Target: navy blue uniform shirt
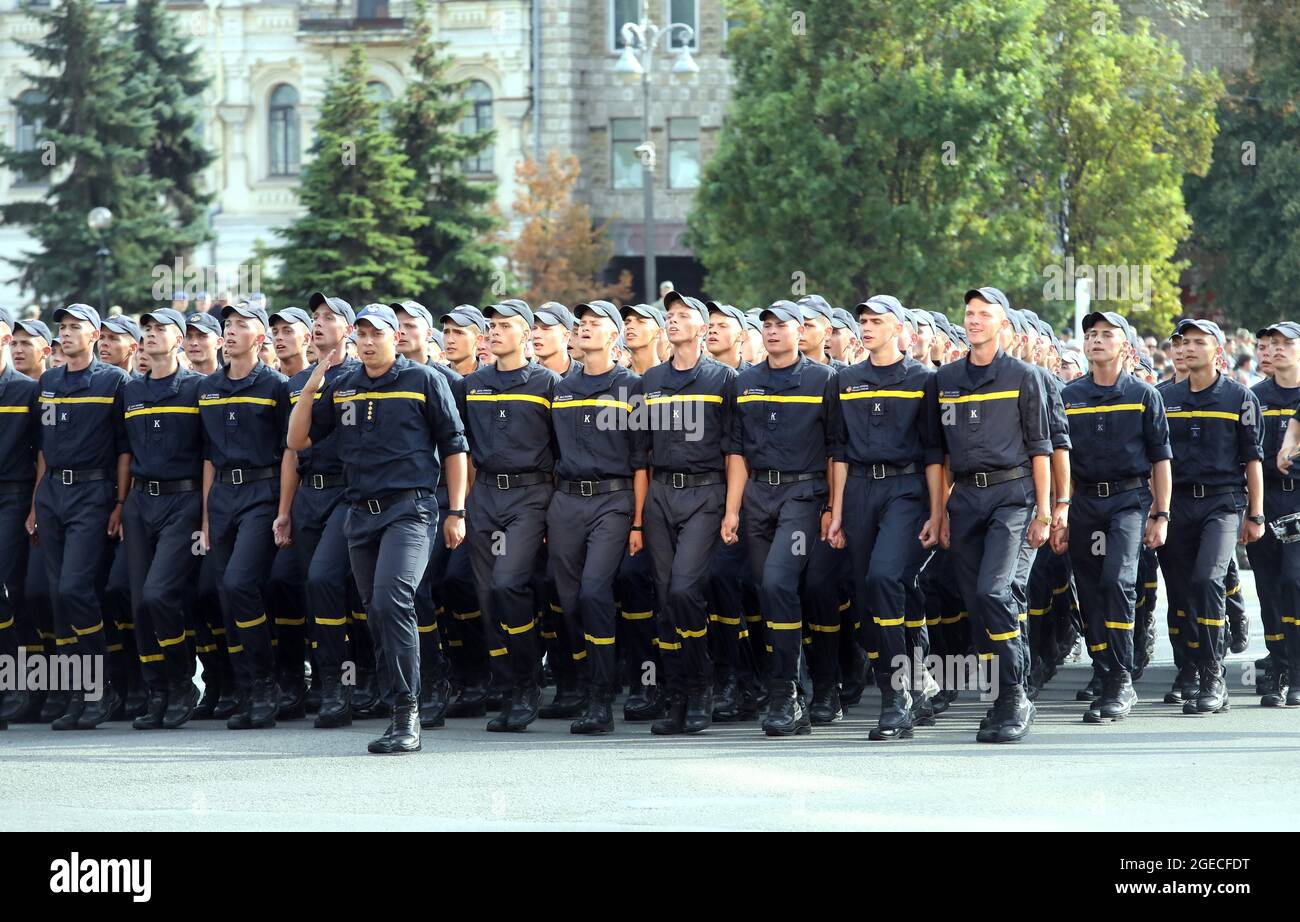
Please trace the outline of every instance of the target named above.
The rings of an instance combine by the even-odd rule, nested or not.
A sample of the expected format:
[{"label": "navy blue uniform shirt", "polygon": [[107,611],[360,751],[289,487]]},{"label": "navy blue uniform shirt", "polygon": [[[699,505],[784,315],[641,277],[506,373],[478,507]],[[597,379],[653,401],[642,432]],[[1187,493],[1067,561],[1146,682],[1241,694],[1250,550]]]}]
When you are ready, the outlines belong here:
[{"label": "navy blue uniform shirt", "polygon": [[838,397],[835,371],[831,366],[817,363],[800,354],[792,366],[774,370],[767,361],[753,365],[739,374],[733,384],[732,434],[729,451],[743,455],[751,470],[775,470],[791,473],[825,472],[833,448]]},{"label": "navy blue uniform shirt", "polygon": [[629,423],[633,399],[641,393],[641,379],[629,369],[616,365],[609,371],[598,376],[582,372],[567,375],[556,387],[552,401],[552,419],[559,455],[555,473],[561,480],[599,480],[631,477],[635,470],[647,468],[646,440]]},{"label": "navy blue uniform shirt", "polygon": [[346,479],[345,497],[354,504],[405,490],[424,489],[432,495],[439,483],[443,458],[469,450],[447,380],[427,365],[417,364],[399,355],[388,371],[373,380],[361,363],[321,388],[321,397],[314,402],[309,436],[314,447],[331,436]]},{"label": "navy blue uniform shirt", "polygon": [[837,374],[840,420],[835,440],[835,460],[855,464],[888,464],[896,466],[942,464],[944,454],[937,399],[936,373],[907,355],[894,364],[878,367],[867,360],[845,368]]},{"label": "navy blue uniform shirt", "polygon": [[1122,371],[1113,387],[1098,386],[1090,373],[1066,385],[1062,393],[1071,432],[1071,475],[1074,480],[1084,483],[1110,482],[1138,477],[1146,479],[1154,462],[1172,458],[1163,398],[1155,388]]},{"label": "navy blue uniform shirt", "polygon": [[551,419],[552,396],[561,376],[531,360],[520,369],[504,372],[489,364],[482,365],[460,382],[456,389],[456,397],[476,471],[490,475],[535,472],[553,472],[556,454]]},{"label": "navy blue uniform shirt", "polygon": [[691,474],[725,471],[725,454],[739,451],[732,444],[732,423],[733,401],[729,399],[738,372],[704,353],[693,368],[681,372],[673,368],[670,361],[652,367],[641,377],[645,403],[641,411],[650,434],[650,465],[660,471]]},{"label": "navy blue uniform shirt", "polygon": [[40,441],[40,407],[38,401],[40,389],[37,381],[18,372],[9,364],[0,373],[0,482],[29,482],[35,479],[36,456]]},{"label": "navy blue uniform shirt", "polygon": [[1006,354],[999,349],[989,366],[971,368],[970,356],[941,367],[936,373],[941,427],[953,474],[964,474],[1008,469],[1027,465],[1033,456],[1050,456],[1052,449],[1049,416],[1049,397],[1042,377],[1030,366]]},{"label": "navy blue uniform shirt", "polygon": [[1173,481],[1175,485],[1244,486],[1244,466],[1249,460],[1262,460],[1263,428],[1259,401],[1255,394],[1220,373],[1211,386],[1199,392],[1192,392],[1189,378],[1163,390],[1173,453]]},{"label": "navy blue uniform shirt", "polygon": [[132,455],[130,470],[132,476],[145,480],[172,480],[201,479],[203,466],[203,439],[198,397],[205,375],[179,367],[169,378],[160,380],[146,378],[130,380],[126,385],[124,399],[124,420]]},{"label": "navy blue uniform shirt", "polygon": [[245,378],[235,381],[229,377],[225,367],[204,378],[200,388],[200,413],[205,436],[204,455],[218,470],[263,468],[278,465],[283,454],[289,409],[288,384],[284,376],[259,361]]},{"label": "navy blue uniform shirt", "polygon": [[1069,450],[1071,446],[1070,431],[1064,408],[1062,394],[1064,383],[1049,370],[1041,366],[1031,365],[1042,379],[1048,399],[1048,417],[1050,437],[1053,449]]},{"label": "navy blue uniform shirt", "polygon": [[1281,448],[1288,425],[1300,403],[1300,388],[1284,388],[1277,385],[1274,379],[1268,378],[1250,388],[1260,403],[1264,424],[1263,453],[1263,471],[1265,478],[1278,479],[1282,476],[1276,465],[1276,457]]},{"label": "navy blue uniform shirt", "polygon": [[[343,474],[343,465],[338,455],[333,437],[324,437],[321,442],[313,442],[311,447],[298,453],[298,471],[300,478],[305,479],[312,475],[335,476]],[[351,372],[362,364],[356,358],[348,355],[337,365],[327,370],[321,388],[315,393],[315,400],[320,401],[328,385],[332,384],[342,375]],[[289,400],[291,407],[297,404],[304,386],[315,368],[314,364],[291,377],[288,382]]]},{"label": "navy blue uniform shirt", "polygon": [[129,451],[123,417],[123,398],[128,375],[120,369],[95,359],[84,370],[70,374],[66,365],[46,371],[39,379],[41,410],[41,448],[48,469],[93,470],[116,471],[117,457]]}]

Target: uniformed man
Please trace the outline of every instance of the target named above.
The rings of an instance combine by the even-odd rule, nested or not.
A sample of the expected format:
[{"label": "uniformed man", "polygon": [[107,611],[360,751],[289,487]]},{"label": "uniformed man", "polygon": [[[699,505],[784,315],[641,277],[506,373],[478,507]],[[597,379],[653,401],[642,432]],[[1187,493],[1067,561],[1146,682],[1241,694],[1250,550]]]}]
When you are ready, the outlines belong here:
[{"label": "uniformed man", "polygon": [[14,370],[30,378],[37,378],[47,370],[51,349],[50,343],[53,337],[47,325],[37,319],[26,321],[16,321],[12,332],[13,336],[10,347]]},{"label": "uniformed man", "polygon": [[651,430],[651,464],[653,471],[645,512],[645,542],[651,558],[657,592],[657,623],[667,698],[665,715],[651,725],[652,734],[665,735],[701,732],[712,721],[712,670],[707,641],[707,596],[709,568],[726,508],[739,510],[744,473],[738,463],[725,460],[730,448],[732,406],[728,398],[737,372],[703,354],[702,339],[709,312],[700,300],[672,291],[665,296],[667,338],[672,350],[671,360],[648,369],[642,380]]},{"label": "uniformed man", "polygon": [[1183,355],[1189,377],[1164,391],[1173,457],[1173,497],[1167,542],[1160,555],[1170,557],[1171,569],[1184,578],[1186,617],[1181,619],[1189,660],[1196,665],[1198,682],[1194,697],[1184,698],[1184,714],[1206,714],[1228,709],[1229,701],[1222,664],[1226,649],[1225,576],[1238,539],[1246,545],[1260,538],[1264,529],[1262,457],[1263,426],[1258,398],[1216,368],[1226,339],[1216,323],[1192,318],[1179,323]]},{"label": "uniformed man", "polygon": [[208,312],[188,315],[184,347],[187,357],[193,370],[205,375],[211,375],[221,367],[221,351],[224,341],[220,322],[217,317]]},{"label": "uniformed man", "polygon": [[[348,510],[345,526],[352,568],[375,641],[383,696],[393,710],[388,732],[367,747],[374,754],[397,754],[420,750],[419,690],[420,668],[415,594],[429,560],[429,543],[440,538],[454,548],[464,537],[465,439],[446,379],[429,367],[411,362],[396,352],[399,323],[391,306],[370,303],[356,315],[358,353],[361,365],[325,384],[327,371],[342,362],[346,347],[341,342],[320,359],[306,382],[290,419],[287,444],[294,451],[306,450],[335,434],[337,454],[344,464]],[[434,492],[444,465],[452,507],[439,537]]]},{"label": "uniformed man", "polygon": [[532,310],[521,300],[511,299],[488,307],[484,314],[489,323],[488,342],[495,362],[469,374],[458,386],[457,397],[471,453],[473,476],[467,527],[474,578],[484,622],[501,630],[512,682],[511,699],[487,725],[489,732],[523,732],[539,715],[541,688],[538,679],[540,650],[531,582],[534,560],[541,552],[551,494],[555,454],[550,416],[553,393],[560,376],[538,364],[524,359],[524,345],[533,322]]},{"label": "uniformed man", "polygon": [[581,372],[582,362],[570,357],[569,344],[575,336],[576,318],[564,305],[550,300],[537,309],[534,315],[535,324],[531,334],[531,341],[534,357],[538,363],[564,377]]},{"label": "uniformed man", "polygon": [[575,307],[585,360],[582,369],[556,384],[551,408],[559,459],[556,465],[556,487],[548,511],[548,542],[557,595],[567,626],[571,660],[578,664],[585,685],[586,711],[570,725],[573,734],[601,734],[613,731],[612,703],[619,683],[616,652],[617,613],[613,588],[624,551],[636,555],[642,549],[642,512],[648,485],[646,438],[629,424],[633,397],[640,392],[636,374],[612,363],[612,347],[623,326],[616,306],[600,300]]},{"label": "uniformed man", "polygon": [[828,348],[830,359],[849,366],[858,361],[861,348],[857,323],[850,312],[841,308],[834,308],[832,329],[828,341]]},{"label": "uniformed man", "polygon": [[1026,541],[1033,550],[1045,543],[1050,525],[1051,441],[1048,420],[1048,397],[1041,378],[1028,366],[1001,351],[998,336],[1008,322],[1009,305],[1000,289],[986,287],[966,292],[965,330],[972,346],[966,360],[946,365],[937,371],[941,423],[945,437],[947,460],[955,485],[947,505],[947,522],[941,542],[951,549],[955,575],[965,597],[979,659],[996,667],[998,693],[993,712],[975,739],[981,742],[1015,742],[1027,735],[1036,710],[1026,694],[1026,661],[1015,585],[1027,580],[1027,559],[1020,552]]},{"label": "uniformed man", "polygon": [[202,496],[203,446],[198,396],[204,376],[179,368],[178,356],[186,325],[182,314],[165,307],[143,315],[143,351],[151,357],[149,376],[128,381],[124,394],[125,424],[131,452],[132,488],[123,510],[124,552],[129,577],[135,635],[147,693],[146,711],[134,720],[135,729],[178,728],[190,719],[199,697],[192,681],[193,665],[187,641],[183,603],[199,567],[194,540],[202,525]]},{"label": "uniformed man", "polygon": [[839,372],[837,382],[840,416],[835,433],[830,540],[835,547],[847,546],[856,583],[853,593],[865,648],[877,654],[876,679],[882,695],[881,715],[869,738],[879,741],[905,739],[913,735],[912,688],[921,675],[913,675],[915,654],[908,646],[905,629],[909,595],[930,548],[937,545],[944,514],[943,444],[940,433],[935,374],[898,348],[898,332],[905,310],[894,297],[882,294],[857,305],[862,340],[869,359]]},{"label": "uniformed man", "polygon": [[1065,386],[1062,395],[1070,425],[1073,476],[1072,511],[1067,531],[1052,534],[1053,552],[1067,550],[1077,579],[1080,608],[1086,624],[1089,650],[1103,681],[1099,697],[1084,714],[1084,722],[1099,723],[1127,718],[1138,698],[1131,682],[1135,666],[1134,632],[1140,547],[1160,548],[1165,542],[1169,520],[1171,452],[1163,401],[1156,390],[1122,370],[1128,321],[1113,312],[1093,312],[1083,319],[1084,341],[1091,373]]},{"label": "uniformed man", "polygon": [[649,369],[661,362],[659,347],[663,339],[666,326],[666,317],[651,305],[637,304],[624,307],[622,313],[625,331],[624,338],[631,354],[631,370],[643,377]]},{"label": "uniformed man", "polygon": [[306,367],[306,352],[312,341],[313,320],[306,310],[296,307],[286,307],[267,316],[271,323],[271,337],[280,372],[286,377],[293,377]]},{"label": "uniformed man", "polygon": [[[1255,575],[1267,648],[1273,662],[1261,700],[1262,707],[1300,704],[1300,631],[1296,624],[1300,611],[1300,542],[1282,543],[1269,527],[1265,529],[1262,538],[1246,548]],[[1273,375],[1251,388],[1261,405],[1264,428],[1263,450],[1264,514],[1269,524],[1300,512],[1300,493],[1293,478],[1281,471],[1276,460],[1300,399],[1300,324],[1287,320],[1257,331],[1262,369],[1266,361]]]},{"label": "uniformed man", "polygon": [[463,377],[480,367],[479,348],[488,328],[487,321],[478,309],[470,305],[460,305],[440,318],[448,363],[452,369]]},{"label": "uniformed man", "polygon": [[284,452],[283,436],[289,410],[287,379],[258,359],[270,325],[264,310],[245,301],[222,309],[226,367],[206,377],[200,387],[200,414],[205,438],[203,533],[210,553],[223,616],[226,643],[240,697],[239,706],[226,721],[230,730],[273,727],[279,711],[270,628],[263,592],[277,546],[285,543],[296,478],[296,458]]},{"label": "uniformed man", "polygon": [[[61,655],[104,656],[107,652],[100,592],[109,544],[104,539],[120,537],[122,504],[128,485],[129,456],[123,420],[122,397],[128,374],[95,358],[94,352],[102,324],[97,310],[81,302],[56,310],[54,315],[67,364],[41,375],[41,442],[34,503],[27,529],[42,542],[53,610],[57,649]],[[107,720],[118,704],[119,695],[110,682],[96,701],[87,701],[84,689],[71,692],[63,714],[52,721],[54,730],[92,729]]]},{"label": "uniformed man", "polygon": [[[14,325],[9,312],[0,307],[0,655],[14,657],[18,649],[18,610],[24,587],[24,574],[28,557],[28,539],[23,525],[30,510],[40,438],[39,386],[36,381],[21,373],[7,361]],[[0,687],[0,731],[23,710],[25,694]]]},{"label": "uniformed man", "polygon": [[105,317],[102,322],[101,338],[98,343],[98,352],[100,361],[119,368],[131,375],[136,374],[135,358],[140,348],[141,332],[139,325],[132,319],[124,315]]}]

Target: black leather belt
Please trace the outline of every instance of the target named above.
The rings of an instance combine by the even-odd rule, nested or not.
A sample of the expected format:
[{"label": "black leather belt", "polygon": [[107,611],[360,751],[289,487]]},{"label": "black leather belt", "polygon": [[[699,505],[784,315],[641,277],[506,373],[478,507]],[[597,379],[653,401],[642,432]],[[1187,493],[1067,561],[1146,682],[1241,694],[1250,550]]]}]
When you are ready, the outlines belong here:
[{"label": "black leather belt", "polygon": [[613,478],[602,480],[590,480],[574,481],[562,480],[558,481],[558,488],[565,493],[584,496],[591,496],[631,490],[633,489],[633,480],[629,478]]},{"label": "black leather belt", "polygon": [[220,482],[233,485],[240,485],[244,483],[268,480],[277,477],[280,472],[280,468],[276,466],[269,467],[241,469],[225,469],[217,471]]},{"label": "black leather belt", "polygon": [[850,476],[873,479],[883,479],[889,477],[920,473],[920,466],[914,462],[901,467],[884,463],[866,464],[849,463],[848,472]]},{"label": "black leather belt", "polygon": [[1099,498],[1107,498],[1112,495],[1138,489],[1144,485],[1146,481],[1142,478],[1130,478],[1124,480],[1108,482],[1088,483],[1076,482],[1073,486],[1073,491],[1077,494],[1082,493]]},{"label": "black leather belt", "polygon": [[33,489],[33,482],[29,481],[20,481],[16,482],[4,481],[0,483],[0,494],[30,494]]},{"label": "black leather belt", "polygon": [[313,474],[302,480],[302,483],[314,490],[318,491],[333,488],[341,487],[345,485],[345,479],[343,475],[339,474]]},{"label": "black leather belt", "polygon": [[1027,477],[1031,475],[1031,469],[1027,467],[1018,467],[1010,469],[956,475],[955,480],[960,484],[982,488]]},{"label": "black leather belt", "polygon": [[770,469],[766,470],[750,470],[749,479],[771,485],[780,485],[817,480],[825,480],[826,471],[800,472],[785,472]]},{"label": "black leather belt", "polygon": [[1242,493],[1246,491],[1244,485],[1223,485],[1217,486],[1201,484],[1174,484],[1173,490],[1185,494],[1191,494],[1193,498],[1202,498],[1213,496]]},{"label": "black leather belt", "polygon": [[78,471],[67,469],[56,469],[48,472],[51,477],[57,482],[67,485],[78,483],[110,479],[112,475],[106,470],[84,470]]},{"label": "black leather belt", "polygon": [[1270,477],[1265,477],[1265,486],[1276,489],[1289,493],[1295,491],[1296,481],[1292,478]]},{"label": "black leather belt", "polygon": [[723,473],[718,471],[695,474],[656,470],[653,475],[654,479],[676,489],[722,484],[725,480]]},{"label": "black leather belt", "polygon": [[535,471],[537,472],[513,473],[515,474],[503,473],[494,474],[488,473],[480,473],[476,480],[499,490],[506,490],[519,487],[550,482],[552,478],[551,474],[545,472]]},{"label": "black leather belt", "polygon": [[430,496],[429,491],[422,489],[409,489],[389,494],[376,498],[368,499],[352,504],[355,509],[367,512],[372,515],[378,515],[398,504],[410,500],[417,500]]},{"label": "black leather belt", "polygon": [[132,478],[132,489],[153,496],[168,495],[198,491],[201,485],[199,481],[191,479],[181,480],[167,480],[161,481]]}]

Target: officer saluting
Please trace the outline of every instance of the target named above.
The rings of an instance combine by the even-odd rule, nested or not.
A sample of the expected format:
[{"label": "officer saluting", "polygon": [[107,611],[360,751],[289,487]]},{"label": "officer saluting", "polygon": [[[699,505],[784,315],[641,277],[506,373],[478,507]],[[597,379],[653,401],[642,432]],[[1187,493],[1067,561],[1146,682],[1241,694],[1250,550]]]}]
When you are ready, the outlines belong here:
[{"label": "officer saluting", "polygon": [[[1225,654],[1225,579],[1239,533],[1242,544],[1257,540],[1263,533],[1262,418],[1258,397],[1218,371],[1215,363],[1223,355],[1224,335],[1216,323],[1192,318],[1179,323],[1188,378],[1164,390],[1173,456],[1173,498],[1167,542],[1160,554],[1169,558],[1172,570],[1185,578],[1186,615],[1183,624],[1188,652],[1199,673],[1196,695],[1183,701],[1184,714],[1205,714],[1225,710],[1230,706],[1221,663]],[[1244,523],[1242,509],[1248,507]]]},{"label": "officer saluting", "polygon": [[[259,352],[267,337],[268,317],[262,308],[245,301],[222,309],[227,366],[206,377],[200,385],[200,414],[205,440],[203,533],[210,552],[224,619],[226,642],[242,700],[226,722],[230,730],[273,727],[279,710],[270,632],[262,589],[274,560],[276,545],[273,523],[289,514],[296,480],[295,459],[283,452],[283,436],[289,410],[287,379],[258,360]],[[289,481],[289,489],[281,490],[282,476]]]},{"label": "officer saluting", "polygon": [[992,714],[975,739],[981,742],[1015,742],[1027,735],[1035,710],[1026,695],[1026,665],[1014,582],[1026,579],[1019,565],[1021,548],[1027,539],[1030,548],[1040,548],[1048,536],[1051,444],[1048,420],[1048,397],[1041,378],[1031,367],[1004,353],[999,346],[999,333],[1009,321],[1007,297],[997,288],[986,287],[966,292],[965,328],[971,342],[967,358],[942,367],[937,372],[940,412],[949,465],[955,485],[947,505],[948,518],[940,541],[951,549],[955,575],[965,597],[979,657],[996,665],[999,691]]},{"label": "officer saluting", "polygon": [[[1051,539],[1056,554],[1068,547],[1094,664],[1104,676],[1100,697],[1084,715],[1085,722],[1095,723],[1126,718],[1137,698],[1130,679],[1135,669],[1134,632],[1139,557],[1142,546],[1157,548],[1164,544],[1169,518],[1171,448],[1163,401],[1156,390],[1122,370],[1128,322],[1113,312],[1093,312],[1082,322],[1090,373],[1066,385],[1062,394],[1072,442],[1073,508],[1067,532],[1056,532]],[[1143,508],[1148,477],[1152,485],[1150,507]]]},{"label": "officer saluting", "polygon": [[[42,436],[33,509],[28,520],[28,531],[38,535],[43,545],[58,651],[62,655],[106,655],[106,645],[98,582],[109,546],[104,536],[119,537],[121,528],[121,506],[128,483],[129,456],[122,414],[123,391],[129,376],[121,369],[99,362],[93,354],[102,324],[97,310],[81,302],[54,311],[66,364],[43,374],[40,380]],[[73,691],[62,715],[51,724],[57,730],[92,729],[107,720],[117,703],[119,693],[109,685],[98,701],[86,703],[83,691]]]},{"label": "officer saluting", "polygon": [[882,697],[881,715],[869,738],[879,741],[909,738],[913,730],[910,660],[905,628],[907,597],[930,548],[938,543],[944,498],[943,447],[939,424],[935,373],[898,349],[898,334],[905,310],[895,298],[886,295],[871,298],[857,306],[862,341],[869,352],[868,360],[841,370],[838,375],[840,418],[835,438],[832,519],[828,537],[836,547],[849,546],[855,583],[853,594],[866,647],[878,653],[876,676]]},{"label": "officer saluting", "polygon": [[178,311],[164,308],[143,315],[143,351],[150,359],[150,374],[127,383],[124,396],[125,424],[131,452],[132,489],[124,507],[124,544],[140,663],[148,695],[145,713],[134,720],[135,729],[177,728],[189,720],[198,701],[192,678],[193,666],[187,645],[184,618],[185,596],[197,572],[199,559],[192,544],[202,522],[203,445],[198,397],[203,375],[180,368],[178,352],[185,333],[185,319]]},{"label": "officer saluting", "polygon": [[288,446],[295,451],[305,450],[334,434],[336,451],[344,466],[349,511],[344,525],[353,573],[374,634],[382,694],[392,707],[392,720],[385,734],[368,745],[369,752],[382,755],[420,750],[419,694],[420,668],[415,594],[429,560],[430,542],[438,539],[435,489],[445,464],[451,507],[442,537],[450,547],[458,545],[464,536],[465,439],[446,379],[427,366],[413,363],[396,353],[399,323],[392,307],[371,303],[356,314],[357,344],[361,365],[337,377],[316,400],[329,370],[342,361],[346,347],[342,341],[318,362],[305,384],[289,420]]}]

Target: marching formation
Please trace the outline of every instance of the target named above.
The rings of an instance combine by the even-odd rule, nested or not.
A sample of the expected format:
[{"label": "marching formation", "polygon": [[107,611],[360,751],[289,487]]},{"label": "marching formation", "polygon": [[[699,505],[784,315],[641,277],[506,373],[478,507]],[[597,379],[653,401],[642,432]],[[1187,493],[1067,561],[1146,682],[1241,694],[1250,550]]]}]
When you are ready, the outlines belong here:
[{"label": "marching formation", "polygon": [[1081,636],[1094,666],[1082,719],[1100,724],[1129,716],[1155,640],[1157,566],[1168,589],[1168,633],[1179,674],[1164,700],[1198,716],[1229,709],[1226,653],[1246,646],[1234,548],[1245,543],[1256,574],[1269,653],[1256,688],[1263,706],[1300,706],[1287,665],[1300,666],[1300,505],[1289,460],[1300,448],[1300,325],[1284,321],[1258,332],[1261,382],[1248,390],[1224,373],[1224,333],[1209,320],[1183,319],[1171,335],[1176,377],[1159,385],[1126,318],[1100,311],[1083,319],[1085,367],[1062,352],[1050,326],[988,286],[965,292],[963,325],[878,294],[845,311],[815,294],[749,311],[668,291],[660,305],[463,304],[437,319],[417,301],[354,307],[324,293],[270,314],[258,298],[210,312],[157,308],[134,322],[76,303],[53,312],[57,329],[0,315],[0,655],[28,661],[99,657],[108,667],[101,692],[4,687],[0,719],[81,731],[124,718],[143,731],[220,718],[233,730],[265,728],[312,714],[322,730],[370,716],[390,719],[371,753],[413,752],[447,718],[485,717],[488,732],[524,732],[536,719],[567,719],[575,736],[613,732],[619,695],[623,720],[660,735],[697,734],[716,722],[758,721],[767,737],[797,736],[838,720],[876,684],[882,707],[871,741],[904,740],[935,721],[966,688],[992,699],[976,740],[1015,743],[1031,731],[1038,693]]}]

